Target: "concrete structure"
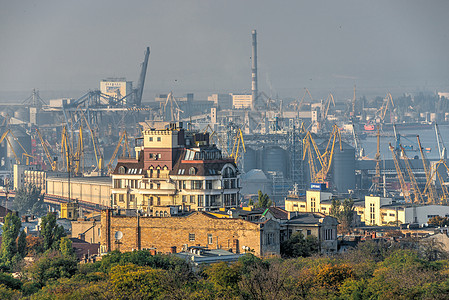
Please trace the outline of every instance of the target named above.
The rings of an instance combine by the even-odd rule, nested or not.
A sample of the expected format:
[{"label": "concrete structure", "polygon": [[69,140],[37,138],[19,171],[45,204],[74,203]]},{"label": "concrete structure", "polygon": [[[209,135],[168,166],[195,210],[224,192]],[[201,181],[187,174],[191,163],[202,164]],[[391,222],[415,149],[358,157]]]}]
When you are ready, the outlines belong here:
[{"label": "concrete structure", "polygon": [[[112,181],[110,177],[76,177],[70,179],[70,198],[73,200],[77,199],[77,200],[101,207],[109,207],[111,203],[111,193]],[[47,186],[45,193],[48,195],[64,198],[68,198],[69,190],[69,183],[67,177],[46,177]]]},{"label": "concrete structure", "polygon": [[149,215],[161,212],[161,207],[170,206],[182,206],[184,210],[216,210],[222,207],[237,207],[239,203],[239,173],[233,160],[222,156],[221,151],[214,145],[209,145],[209,135],[185,131],[182,126],[171,123],[169,127],[161,127],[143,131],[143,145],[136,147],[136,158],[126,159],[119,159],[115,169],[112,174],[113,186],[112,192],[113,208],[138,209],[144,211]]},{"label": "concrete structure", "polygon": [[247,251],[252,251],[256,256],[279,255],[280,251],[280,230],[279,223],[271,220],[261,223],[250,222],[241,219],[225,218],[217,218],[204,212],[196,212],[183,216],[178,216],[169,218],[133,216],[114,215],[112,210],[103,210],[101,216],[101,252],[103,253],[115,250],[128,251],[135,249],[155,249],[161,253],[178,252],[193,245],[215,249],[229,250],[237,254]]},{"label": "concrete structure", "polygon": [[238,109],[248,109],[252,107],[253,103],[253,96],[250,94],[231,94],[233,108]]},{"label": "concrete structure", "polygon": [[27,171],[34,171],[38,170],[38,166],[36,165],[22,165],[14,164],[13,169],[14,190],[17,190],[24,186],[27,183],[29,183],[33,184],[35,182],[27,182],[26,175]]},{"label": "concrete structure", "polygon": [[251,104],[251,109],[254,110],[255,108],[256,102],[258,95],[258,90],[257,69],[257,34],[256,30],[252,30],[252,58],[251,56],[252,67],[251,71],[252,75],[252,84],[251,88],[252,92],[252,98],[253,100]]},{"label": "concrete structure", "polygon": [[208,96],[207,100],[212,102],[214,103],[214,107],[219,107],[221,110],[230,109],[232,108],[232,96],[229,94],[213,94],[209,96]]},{"label": "concrete structure", "polygon": [[[102,80],[100,83],[100,89],[101,93],[108,95],[115,98],[120,99],[124,97],[133,92],[132,83],[131,81],[126,81],[126,79],[124,78],[109,78]],[[125,99],[123,104],[126,104],[125,103],[130,100]]]}]

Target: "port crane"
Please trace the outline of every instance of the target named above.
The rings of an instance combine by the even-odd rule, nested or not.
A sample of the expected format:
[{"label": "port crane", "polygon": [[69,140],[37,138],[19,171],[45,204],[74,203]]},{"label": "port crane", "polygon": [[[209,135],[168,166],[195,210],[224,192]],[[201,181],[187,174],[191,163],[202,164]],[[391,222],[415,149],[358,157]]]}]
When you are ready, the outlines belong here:
[{"label": "port crane", "polygon": [[238,128],[236,134],[234,138],[234,141],[232,151],[230,156],[233,158],[234,158],[236,164],[238,164],[240,161],[242,157],[242,151],[239,149],[242,149],[244,154],[246,151],[245,145],[244,143],[243,134],[240,128]]},{"label": "port crane", "polygon": [[52,158],[46,142],[45,142],[43,137],[37,127],[36,130],[37,133],[42,146],[45,154],[53,172],[57,170],[57,164],[55,160],[53,159]]},{"label": "port crane", "polygon": [[394,106],[393,98],[392,97],[390,93],[388,91],[386,98],[385,98],[381,108],[377,111],[381,114],[379,115],[382,122],[384,122],[387,110],[390,109],[390,113],[393,110]]},{"label": "port crane", "polygon": [[[342,150],[341,137],[340,132],[338,126],[334,125],[325,149],[323,153],[321,153],[309,130],[303,140],[303,161],[308,156],[309,169],[311,177],[312,182],[325,182],[331,167],[334,153],[335,149],[335,144],[338,138],[338,140],[341,152]],[[313,152],[314,152],[319,163],[321,168],[318,172],[315,166]]]},{"label": "port crane", "polygon": [[423,151],[423,148],[418,134],[417,137],[418,145],[422,160],[423,167],[426,177],[426,186],[429,185],[427,189],[427,202],[430,203],[434,203],[437,198],[437,196],[435,186],[433,183],[433,178],[431,170],[430,165]]},{"label": "port crane", "polygon": [[[113,171],[113,164],[116,157],[120,148],[121,146],[122,148],[122,157],[126,157],[125,156],[127,152],[129,158],[131,153],[129,146],[128,140],[128,136],[126,130],[125,130],[121,133],[119,141],[108,164],[107,166],[108,172],[110,175]],[[123,146],[122,144],[123,141]]]},{"label": "port crane", "polygon": [[411,198],[410,192],[405,182],[403,173],[398,160],[397,156],[395,152],[395,149],[390,142],[389,147],[390,151],[391,151],[396,170],[398,178],[401,188],[404,198],[407,203],[411,203],[413,202]]},{"label": "port crane", "polygon": [[310,92],[307,88],[304,88],[304,93],[302,97],[297,101],[293,102],[292,105],[298,113],[300,111],[304,103],[306,96],[309,96],[310,100],[313,102],[314,100]]},{"label": "port crane", "polygon": [[329,94],[325,102],[324,109],[324,120],[327,120],[327,118],[329,111],[330,105],[332,102],[333,106],[334,107],[335,107],[335,103],[334,98],[332,93],[329,93]]},{"label": "port crane", "polygon": [[401,146],[400,145],[401,154],[409,176],[412,190],[413,190],[414,202],[415,203],[420,204],[424,204],[424,201],[417,182],[415,177],[412,171],[409,160],[405,152],[405,149]]}]

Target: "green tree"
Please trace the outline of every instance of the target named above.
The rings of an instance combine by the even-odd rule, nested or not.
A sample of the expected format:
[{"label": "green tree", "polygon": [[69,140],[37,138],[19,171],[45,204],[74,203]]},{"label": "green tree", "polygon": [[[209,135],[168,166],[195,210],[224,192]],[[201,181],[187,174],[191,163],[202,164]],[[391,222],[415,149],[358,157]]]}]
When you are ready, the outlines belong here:
[{"label": "green tree", "polygon": [[14,198],[13,205],[14,209],[15,209],[21,214],[32,214],[40,216],[45,214],[46,208],[44,201],[44,196],[41,192],[41,189],[35,185],[31,184],[27,184],[22,187],[18,189]]},{"label": "green tree", "polygon": [[66,237],[62,237],[60,241],[60,251],[63,256],[72,257],[74,257],[74,250],[72,245],[72,241],[68,238]]},{"label": "green tree", "polygon": [[12,267],[17,261],[19,256],[18,253],[17,240],[20,230],[21,226],[21,222],[19,217],[14,213],[8,213],[5,219],[2,236],[2,242],[0,250],[0,256],[2,263],[8,267]]},{"label": "green tree", "polygon": [[336,218],[340,224],[340,230],[344,233],[349,232],[353,224],[354,218],[355,209],[354,207],[354,203],[352,199],[344,199],[342,203],[339,199],[333,199],[332,201],[330,215]]},{"label": "green tree", "polygon": [[263,191],[259,190],[258,193],[258,201],[256,205],[257,207],[264,208],[268,208],[268,207],[272,206],[272,202],[268,195],[261,192]]},{"label": "green tree", "polygon": [[48,281],[55,280],[62,278],[71,278],[77,271],[77,262],[75,258],[71,257],[63,256],[60,252],[56,251],[48,251],[37,261],[28,269],[29,276],[33,279],[33,281],[41,287],[45,285]]},{"label": "green tree", "polygon": [[61,238],[65,236],[64,228],[61,226],[56,224],[56,218],[55,214],[49,212],[46,216],[42,218],[41,227],[41,235],[43,239],[43,245],[44,251],[51,249],[55,250],[59,250],[59,246]]},{"label": "green tree", "polygon": [[26,256],[27,252],[27,243],[26,236],[27,236],[24,230],[22,230],[19,235],[18,239],[17,240],[17,244],[18,252],[22,258]]},{"label": "green tree", "polygon": [[319,243],[316,237],[312,235],[306,237],[299,231],[293,234],[289,239],[281,243],[281,256],[289,258],[293,258],[303,256],[301,257],[306,257],[318,252],[319,248]]},{"label": "green tree", "polygon": [[428,220],[428,224],[431,225],[442,227],[449,225],[449,218],[445,217],[438,216],[434,216]]}]

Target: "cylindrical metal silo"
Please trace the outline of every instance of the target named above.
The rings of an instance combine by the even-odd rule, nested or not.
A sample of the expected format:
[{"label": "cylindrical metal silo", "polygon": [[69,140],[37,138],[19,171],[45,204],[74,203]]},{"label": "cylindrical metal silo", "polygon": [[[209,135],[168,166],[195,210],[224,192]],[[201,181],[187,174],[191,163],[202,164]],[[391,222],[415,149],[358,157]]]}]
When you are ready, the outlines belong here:
[{"label": "cylindrical metal silo", "polygon": [[263,148],[262,155],[262,170],[265,172],[282,172],[284,176],[287,176],[288,174],[287,162],[288,154],[285,150],[278,146],[269,146]]},{"label": "cylindrical metal silo", "polygon": [[14,113],[14,117],[20,120],[25,122],[29,122],[29,113],[28,109],[24,107],[19,107]]},{"label": "cylindrical metal silo", "polygon": [[253,149],[250,147],[246,147],[246,152],[244,153],[243,162],[244,171],[247,172],[248,172],[253,169],[257,169],[257,151]]},{"label": "cylindrical metal silo", "polygon": [[[22,127],[18,126],[12,126],[10,129],[12,134],[14,135],[16,139],[14,139],[9,133],[9,139],[14,150],[19,160],[23,159],[22,158],[22,155],[24,152],[22,148],[23,147],[29,155],[31,152],[31,138]],[[13,154],[11,149],[8,144],[8,156],[10,159],[14,159],[14,154]],[[18,144],[21,143],[22,147]]]},{"label": "cylindrical metal silo", "polygon": [[333,187],[340,193],[348,193],[348,190],[355,190],[355,151],[353,147],[346,143],[342,142],[342,149],[340,152],[340,147],[336,145],[334,149],[334,154],[332,163],[333,181]]}]

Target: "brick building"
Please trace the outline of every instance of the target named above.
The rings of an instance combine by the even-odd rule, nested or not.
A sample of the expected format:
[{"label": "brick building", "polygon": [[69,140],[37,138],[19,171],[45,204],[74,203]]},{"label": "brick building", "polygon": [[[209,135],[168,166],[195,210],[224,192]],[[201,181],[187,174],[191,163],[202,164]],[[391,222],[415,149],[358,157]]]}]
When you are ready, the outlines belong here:
[{"label": "brick building", "polygon": [[184,210],[196,210],[203,211],[216,210],[223,207],[229,208],[238,206],[240,185],[239,180],[239,173],[233,159],[223,157],[221,151],[214,145],[209,145],[209,133],[200,133],[183,130],[182,123],[176,124],[170,122],[169,126],[158,126],[144,131],[140,146],[136,146],[136,158],[119,159],[112,176],[113,185],[112,192],[113,208],[136,209],[143,211],[148,215],[159,216],[165,206],[182,206]]},{"label": "brick building", "polygon": [[205,212],[194,212],[181,216],[173,216],[168,218],[160,217],[149,217],[118,215],[112,210],[103,210],[101,216],[101,253],[117,250],[124,252],[136,249],[154,249],[160,253],[178,252],[191,246],[199,246],[215,249],[231,250],[234,254],[253,250],[255,255],[261,256],[272,255],[280,255],[280,226],[278,222],[271,220],[257,223],[240,219],[228,218],[217,218]]}]

